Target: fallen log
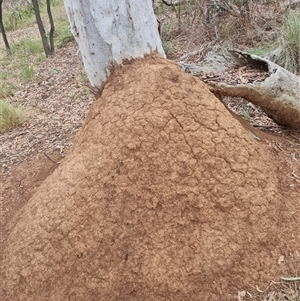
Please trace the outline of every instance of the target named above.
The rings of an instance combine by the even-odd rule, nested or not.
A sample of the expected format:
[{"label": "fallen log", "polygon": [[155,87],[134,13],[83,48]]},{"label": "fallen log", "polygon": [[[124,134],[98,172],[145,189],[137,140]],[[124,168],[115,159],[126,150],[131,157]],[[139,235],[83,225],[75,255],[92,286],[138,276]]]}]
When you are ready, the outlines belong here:
[{"label": "fallen log", "polygon": [[266,59],[237,50],[229,50],[237,66],[242,66],[251,65],[252,68],[266,72],[266,76],[264,80],[244,83],[230,83],[222,81],[223,77],[220,82],[215,80],[210,81],[208,77],[205,81],[209,86],[212,92],[223,96],[242,97],[246,99],[253,104],[258,105],[264,110],[279,124],[288,126],[294,128],[300,128],[300,78],[296,75],[290,72],[276,64]]}]

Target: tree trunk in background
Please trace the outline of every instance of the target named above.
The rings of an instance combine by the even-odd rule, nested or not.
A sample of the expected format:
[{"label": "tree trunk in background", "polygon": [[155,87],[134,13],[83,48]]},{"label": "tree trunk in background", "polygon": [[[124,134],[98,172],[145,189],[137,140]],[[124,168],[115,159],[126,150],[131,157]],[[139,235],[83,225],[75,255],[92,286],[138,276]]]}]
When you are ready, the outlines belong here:
[{"label": "tree trunk in background", "polygon": [[110,73],[110,67],[116,64],[121,64],[124,59],[129,59],[139,58],[156,51],[165,56],[164,52],[158,31],[156,18],[153,11],[151,0],[135,1],[137,0],[90,0],[88,3],[84,0],[64,0],[64,3],[71,27],[72,32],[79,46],[83,59],[84,64],[91,86],[96,88],[101,91]]},{"label": "tree trunk in background", "polygon": [[53,19],[51,9],[51,5],[50,0],[47,0],[47,12],[50,24],[49,38],[50,44],[50,51],[52,55],[54,52],[54,34],[55,28]]},{"label": "tree trunk in background", "polygon": [[50,48],[45,31],[41,18],[39,10],[39,7],[38,0],[32,0],[33,7],[35,12],[36,19],[41,37],[46,57],[47,57],[52,54]]},{"label": "tree trunk in background", "polygon": [[2,6],[3,0],[0,0],[0,28],[2,35],[5,45],[7,52],[7,54],[11,54],[10,46],[9,45],[6,34],[5,29],[3,24],[2,13]]}]

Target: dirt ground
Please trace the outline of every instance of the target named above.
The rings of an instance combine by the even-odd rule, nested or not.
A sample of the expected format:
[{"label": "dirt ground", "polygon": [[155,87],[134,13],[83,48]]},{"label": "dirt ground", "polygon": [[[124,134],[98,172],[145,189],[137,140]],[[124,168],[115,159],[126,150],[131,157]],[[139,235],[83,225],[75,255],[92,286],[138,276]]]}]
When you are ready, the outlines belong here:
[{"label": "dirt ground", "polygon": [[238,292],[252,289],[265,290],[272,281],[278,281],[279,277],[299,275],[300,229],[300,167],[299,132],[292,131],[279,138],[260,131],[233,117],[221,102],[210,93],[203,83],[179,70],[175,63],[154,56],[121,68],[111,77],[100,99],[94,102],[83,127],[76,136],[74,143],[64,160],[56,152],[49,157],[38,156],[15,167],[10,175],[1,174],[1,193],[3,200],[2,220],[3,256],[1,272],[3,277],[2,300],[237,300]]}]

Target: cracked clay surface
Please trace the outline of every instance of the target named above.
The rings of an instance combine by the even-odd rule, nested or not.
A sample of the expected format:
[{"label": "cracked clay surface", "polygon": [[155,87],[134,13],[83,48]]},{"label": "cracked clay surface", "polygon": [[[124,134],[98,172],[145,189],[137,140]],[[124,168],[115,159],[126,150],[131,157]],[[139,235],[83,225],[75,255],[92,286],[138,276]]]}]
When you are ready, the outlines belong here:
[{"label": "cracked clay surface", "polygon": [[72,148],[66,158],[7,226],[10,233],[5,245],[1,272],[5,283],[2,289],[3,301],[24,300],[78,301],[111,300],[235,300],[238,290],[255,285],[266,285],[279,274],[277,261],[282,252],[299,250],[299,219],[292,217],[284,204],[274,162],[267,148],[254,139],[199,80],[181,72],[175,63],[158,58],[149,57],[118,69],[109,80],[100,98],[94,102],[84,125],[76,137]]}]

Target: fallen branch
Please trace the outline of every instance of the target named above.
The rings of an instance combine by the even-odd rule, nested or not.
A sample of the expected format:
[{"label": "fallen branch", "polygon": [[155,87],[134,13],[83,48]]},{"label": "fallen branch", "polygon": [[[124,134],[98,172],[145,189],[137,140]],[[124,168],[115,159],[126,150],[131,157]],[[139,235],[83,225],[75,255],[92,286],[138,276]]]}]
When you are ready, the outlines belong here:
[{"label": "fallen branch", "polygon": [[[300,78],[294,74],[268,60],[237,50],[230,50],[229,52],[231,53],[237,65],[240,66],[251,65],[253,69],[257,69],[265,72],[266,78],[255,81],[242,83],[232,82],[228,83],[222,78],[212,81],[206,80],[212,92],[223,96],[242,97],[246,99],[253,104],[258,105],[270,115],[277,123],[294,128],[300,128]],[[237,76],[241,77],[241,74]]]},{"label": "fallen branch", "polygon": [[43,153],[46,157],[47,158],[51,161],[56,164],[58,164],[60,163],[54,160],[48,155],[44,152]]}]

